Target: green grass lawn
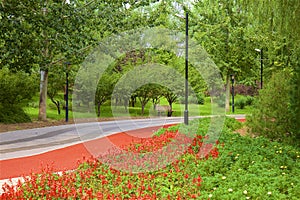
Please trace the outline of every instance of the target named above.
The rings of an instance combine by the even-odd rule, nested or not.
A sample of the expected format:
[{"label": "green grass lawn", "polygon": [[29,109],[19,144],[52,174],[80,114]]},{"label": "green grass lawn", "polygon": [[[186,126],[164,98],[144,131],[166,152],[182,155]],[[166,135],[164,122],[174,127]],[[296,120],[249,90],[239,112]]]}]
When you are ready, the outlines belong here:
[{"label": "green grass lawn", "polygon": [[[141,104],[137,101],[134,107],[128,107],[128,110],[126,111],[124,106],[117,106],[111,105],[110,100],[101,106],[101,113],[100,118],[121,117],[137,117],[141,116]],[[189,116],[199,116],[215,114],[223,114],[225,113],[225,109],[218,106],[214,107],[214,111],[212,111],[212,105],[209,97],[205,97],[204,105],[194,104],[189,104],[188,107],[189,112]],[[61,114],[59,115],[55,106],[49,98],[47,101],[47,118],[53,120],[65,120],[65,110],[61,107]],[[28,106],[24,108],[25,112],[30,116],[33,121],[36,121],[38,118],[38,97],[36,97]],[[69,114],[69,119],[77,118],[96,118],[96,110],[93,110],[91,105],[90,112],[77,112],[73,113],[70,105]],[[185,108],[185,104],[173,103],[173,116],[183,116]],[[145,108],[145,112],[143,116],[148,117],[153,117],[157,116],[157,112],[153,108],[152,102],[149,102]],[[239,109],[236,105],[234,114],[248,114],[251,113],[251,106],[246,106],[242,109]],[[165,99],[161,99],[160,105],[168,105],[168,103]],[[87,110],[83,105],[81,110]],[[233,114],[231,111],[226,113],[227,114]],[[65,103],[62,100],[61,103]]]}]

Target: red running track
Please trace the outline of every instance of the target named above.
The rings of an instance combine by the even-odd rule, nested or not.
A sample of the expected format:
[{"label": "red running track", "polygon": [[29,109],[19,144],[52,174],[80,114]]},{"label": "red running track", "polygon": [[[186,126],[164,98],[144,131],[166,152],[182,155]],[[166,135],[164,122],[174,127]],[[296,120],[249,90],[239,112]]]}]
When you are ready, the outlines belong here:
[{"label": "red running track", "polygon": [[120,146],[128,144],[132,142],[141,138],[146,138],[151,136],[154,131],[158,130],[161,126],[157,127],[152,127],[129,131],[118,133],[113,135],[83,143],[77,144],[63,148],[59,149],[36,155],[24,157],[5,160],[0,160],[0,180],[5,179],[29,175],[31,172],[38,173],[42,172],[43,167],[50,166],[56,172],[60,171],[76,169],[78,165],[78,161],[83,160],[83,158],[90,158],[94,152],[102,152],[108,149],[113,146]]}]

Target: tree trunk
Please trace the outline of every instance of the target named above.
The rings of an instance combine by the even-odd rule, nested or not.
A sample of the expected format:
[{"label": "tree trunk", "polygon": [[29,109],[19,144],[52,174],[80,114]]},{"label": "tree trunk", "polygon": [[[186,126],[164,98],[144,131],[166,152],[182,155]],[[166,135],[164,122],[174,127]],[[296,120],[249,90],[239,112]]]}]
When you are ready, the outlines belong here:
[{"label": "tree trunk", "polygon": [[61,114],[60,103],[60,101],[58,100],[56,101],[53,96],[48,95],[50,96],[49,97],[54,104],[55,104],[59,115]]},{"label": "tree trunk", "polygon": [[129,98],[125,97],[127,98],[122,99],[124,100],[124,104],[125,112],[129,111],[128,110],[129,100]]},{"label": "tree trunk", "polygon": [[131,107],[135,107],[136,97],[131,96]]},{"label": "tree trunk", "polygon": [[45,121],[47,120],[46,111],[47,92],[48,75],[48,71],[46,70],[41,70],[40,73],[41,73],[40,86],[40,96],[39,107],[39,111],[38,120],[41,121]]},{"label": "tree trunk", "polygon": [[172,109],[172,102],[169,102],[170,109],[169,107],[167,115],[169,117],[172,117],[173,110]]},{"label": "tree trunk", "polygon": [[[42,69],[40,69],[40,76],[41,74],[40,81],[40,96],[39,107],[39,111],[38,120],[41,121],[46,121],[47,119],[46,109],[47,99],[47,93],[48,75],[48,70]],[[47,34],[45,30],[43,30],[43,35],[45,38],[45,48],[43,53],[46,59],[48,56],[48,44],[49,46]],[[47,13],[47,8],[43,8],[43,14],[46,15]],[[46,2],[47,4],[47,1]]]},{"label": "tree trunk", "polygon": [[229,112],[230,110],[230,77],[228,74],[226,77],[226,89],[225,91],[226,95],[225,104],[225,108],[226,112]]},{"label": "tree trunk", "polygon": [[97,106],[97,116],[100,117],[101,112],[100,108],[101,110],[101,103],[98,103]]},{"label": "tree trunk", "polygon": [[61,114],[60,103],[61,102],[57,101],[57,107],[59,116]]},{"label": "tree trunk", "polygon": [[143,104],[141,105],[142,109],[141,114],[143,117],[144,114],[145,104]]}]

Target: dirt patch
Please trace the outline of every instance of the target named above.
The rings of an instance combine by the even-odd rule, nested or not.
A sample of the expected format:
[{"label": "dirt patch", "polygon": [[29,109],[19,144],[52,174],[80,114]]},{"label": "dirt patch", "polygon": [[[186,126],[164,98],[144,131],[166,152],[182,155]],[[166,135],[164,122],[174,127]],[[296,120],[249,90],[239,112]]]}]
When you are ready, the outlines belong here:
[{"label": "dirt patch", "polygon": [[240,134],[242,136],[246,136],[255,137],[255,135],[254,135],[249,132],[249,128],[248,127],[244,125],[241,129],[235,130],[234,133]]}]

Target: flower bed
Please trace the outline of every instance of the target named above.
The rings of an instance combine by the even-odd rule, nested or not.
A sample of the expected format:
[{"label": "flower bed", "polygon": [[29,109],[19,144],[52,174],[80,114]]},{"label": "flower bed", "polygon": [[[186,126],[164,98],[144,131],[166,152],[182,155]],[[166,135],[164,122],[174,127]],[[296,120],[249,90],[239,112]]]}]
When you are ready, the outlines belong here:
[{"label": "flower bed", "polygon": [[[214,145],[204,143],[205,133],[209,125],[209,121],[201,119],[201,126],[196,128],[198,133],[193,137],[179,133],[176,127],[161,130],[151,138],[133,142],[121,149],[113,149],[97,159],[92,158],[83,161],[76,171],[53,174],[50,167],[45,167],[42,174],[33,174],[23,183],[19,183],[16,187],[5,186],[1,199],[297,199],[300,195],[299,191],[300,181],[299,148],[271,142],[264,138],[249,138],[234,134],[225,126],[222,135]],[[173,153],[175,149],[178,154],[177,158]]]}]

